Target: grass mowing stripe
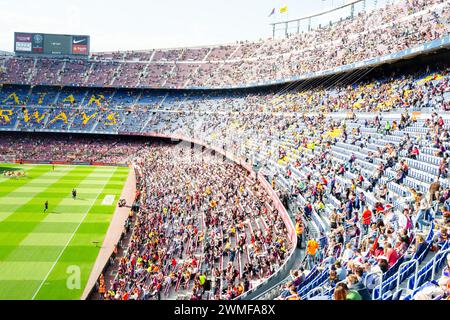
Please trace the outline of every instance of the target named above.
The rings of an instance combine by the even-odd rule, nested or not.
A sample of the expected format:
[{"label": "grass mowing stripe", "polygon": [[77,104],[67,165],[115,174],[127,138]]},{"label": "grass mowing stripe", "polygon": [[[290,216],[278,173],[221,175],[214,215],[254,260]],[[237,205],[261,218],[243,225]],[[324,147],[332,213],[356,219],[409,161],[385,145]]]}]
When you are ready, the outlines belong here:
[{"label": "grass mowing stripe", "polygon": [[[36,180],[38,182],[41,176],[28,182],[26,185],[23,185],[13,191],[8,193],[5,195],[0,197],[1,202],[4,203],[3,209],[7,209],[10,214],[0,217],[0,223],[5,220],[18,211],[33,203],[35,199],[44,194],[49,187],[57,186],[60,181],[64,180],[66,176],[70,174],[71,171],[76,170],[76,168],[72,168],[72,170],[65,170],[60,172],[65,174],[59,174],[53,178],[52,183],[47,182],[47,183],[41,185],[40,191],[36,190],[33,194],[33,196],[29,198],[30,200],[23,204],[22,200],[19,204],[14,204],[12,200],[15,194],[22,192],[18,189],[28,190],[27,189],[30,184],[36,184]],[[48,172],[43,174],[45,175],[53,172]],[[40,206],[43,207],[43,201]]]},{"label": "grass mowing stripe", "polygon": [[[34,179],[43,178],[41,177],[48,173],[47,169],[45,171],[40,168],[36,166],[35,167],[27,171],[26,171],[28,175],[28,178],[20,178],[19,180],[15,180],[12,178],[3,178],[0,182],[0,197],[4,196],[23,186],[28,184],[30,182],[29,178]],[[7,182],[12,182],[10,181],[14,181],[15,185],[14,186],[8,185],[7,186]],[[5,189],[5,191],[2,190]]]},{"label": "grass mowing stripe", "polygon": [[[3,204],[4,198],[0,197],[0,218],[9,215],[8,219],[0,223],[0,299],[30,299],[68,240],[73,235],[72,231],[76,228],[90,203],[94,202],[86,217],[42,286],[35,299],[79,299],[85,286],[100,248],[94,243],[102,243],[111,220],[116,205],[101,205],[103,198],[108,195],[119,197],[130,168],[105,167],[92,173],[93,167],[79,166],[57,166],[57,170],[78,168],[50,187],[44,178],[37,182],[26,178],[24,182],[28,186],[14,193],[14,199],[10,198],[7,201],[24,204],[11,215],[10,209],[14,204]],[[67,288],[68,270],[69,266],[78,266],[81,272],[81,289]],[[85,206],[79,205],[78,201],[72,202],[70,191],[82,179],[72,179],[83,175],[82,186],[78,187],[80,202],[84,202]],[[18,182],[9,178],[7,183],[0,184],[0,191],[7,192]],[[49,199],[51,215],[42,215],[43,202]],[[103,175],[104,171],[114,172],[105,187],[105,183],[99,184],[98,180],[109,180]],[[51,170],[51,166],[38,165],[35,169],[41,173]],[[91,171],[92,180],[87,178],[86,171]],[[21,169],[25,166],[15,166]]]},{"label": "grass mowing stripe", "polygon": [[[102,192],[99,192],[96,198],[92,203],[84,215],[74,231],[71,236],[66,243],[51,267],[42,281],[36,291],[32,297],[33,301],[37,295],[53,270],[68,246],[77,232],[79,228],[89,213],[89,212],[94,205],[98,198]],[[110,180],[108,179],[105,183],[103,188],[101,189],[103,190]],[[114,171],[111,175],[111,178],[114,174]]]},{"label": "grass mowing stripe", "polygon": [[[122,191],[128,175],[123,175],[121,187],[115,186],[111,188],[109,182],[105,190],[103,190],[95,204],[91,209],[85,220],[67,248],[52,272],[34,300],[49,299],[79,299],[84,291],[86,285],[99,252],[100,248],[99,244],[103,243],[104,239],[112,218],[116,205],[103,205],[102,201],[106,195],[115,195],[117,200]],[[78,270],[76,275],[78,283],[77,287],[73,287],[73,267]],[[116,172],[111,179],[118,177],[122,174]]]},{"label": "grass mowing stripe", "polygon": [[[51,195],[45,191],[49,188],[55,187],[62,181],[72,173],[78,171],[76,166],[62,168],[64,171],[61,170],[57,173],[60,178],[45,189],[44,186],[40,193],[28,199],[29,200],[17,209],[7,214],[7,218],[0,222],[0,224],[12,221],[19,221],[17,227],[8,232],[4,232],[0,233],[0,243],[7,244],[13,248],[10,252],[4,251],[0,260],[0,271],[4,267],[8,265],[8,256],[14,253],[15,249],[19,248],[23,241],[32,235],[33,235],[33,231],[47,215],[42,214],[44,199],[52,200]],[[21,232],[16,230],[20,230],[23,225],[20,222],[23,215],[33,217],[27,222],[32,222],[26,225],[27,229]],[[0,297],[8,298],[10,295],[7,288],[3,286],[4,282],[0,281]],[[50,212],[53,206],[57,202],[51,202],[50,207]],[[67,192],[67,196],[69,196],[71,188]],[[95,171],[92,166],[89,171]],[[1,208],[8,208],[7,204]],[[29,290],[31,287],[24,287]],[[79,179],[80,183],[84,179]],[[65,198],[59,198],[60,201]],[[20,268],[17,272],[20,274]],[[31,264],[34,261],[30,261]]]}]

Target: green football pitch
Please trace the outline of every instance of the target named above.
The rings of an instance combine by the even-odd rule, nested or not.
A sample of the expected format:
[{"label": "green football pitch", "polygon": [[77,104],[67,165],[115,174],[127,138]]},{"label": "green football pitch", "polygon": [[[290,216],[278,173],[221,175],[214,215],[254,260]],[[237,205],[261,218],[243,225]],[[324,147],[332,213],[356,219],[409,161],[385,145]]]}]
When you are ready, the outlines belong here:
[{"label": "green football pitch", "polygon": [[[123,187],[127,179],[129,168],[121,167],[69,166],[57,165],[53,171],[51,165],[30,165],[0,164],[0,299],[80,299],[104,238]],[[24,170],[28,176],[16,179],[4,177],[4,170]],[[71,191],[75,187],[77,191],[77,200],[72,199]],[[49,210],[44,214],[44,204],[47,199],[49,204]]]}]

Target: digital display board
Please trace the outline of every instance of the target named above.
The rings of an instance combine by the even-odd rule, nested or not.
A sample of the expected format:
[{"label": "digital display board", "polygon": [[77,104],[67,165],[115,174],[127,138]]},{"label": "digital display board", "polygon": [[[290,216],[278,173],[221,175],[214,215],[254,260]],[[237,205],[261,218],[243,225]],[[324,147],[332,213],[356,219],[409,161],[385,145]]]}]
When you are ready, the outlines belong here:
[{"label": "digital display board", "polygon": [[21,54],[38,54],[53,55],[76,56],[88,56],[90,52],[90,37],[85,35],[65,35],[55,34],[33,33],[15,32],[14,37],[14,52]]}]

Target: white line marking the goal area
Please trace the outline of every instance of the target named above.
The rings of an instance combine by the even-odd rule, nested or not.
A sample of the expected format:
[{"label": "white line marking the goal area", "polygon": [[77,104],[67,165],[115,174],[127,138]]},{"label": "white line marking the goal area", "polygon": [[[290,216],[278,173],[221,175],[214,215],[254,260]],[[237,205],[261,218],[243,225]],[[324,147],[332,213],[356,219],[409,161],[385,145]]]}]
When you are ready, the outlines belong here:
[{"label": "white line marking the goal area", "polygon": [[114,195],[106,195],[103,200],[102,203],[102,205],[112,205],[114,201],[115,197]]}]

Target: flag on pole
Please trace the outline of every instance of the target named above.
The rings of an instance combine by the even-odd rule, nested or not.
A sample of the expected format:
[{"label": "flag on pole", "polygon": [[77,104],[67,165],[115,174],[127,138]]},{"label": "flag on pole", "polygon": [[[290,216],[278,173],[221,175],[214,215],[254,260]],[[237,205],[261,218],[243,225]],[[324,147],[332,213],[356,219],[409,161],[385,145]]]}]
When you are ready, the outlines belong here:
[{"label": "flag on pole", "polygon": [[288,6],[286,5],[282,7],[281,7],[279,11],[281,13],[286,13],[288,10]]},{"label": "flag on pole", "polygon": [[273,8],[271,12],[268,16],[269,17],[275,14],[275,8]]}]

